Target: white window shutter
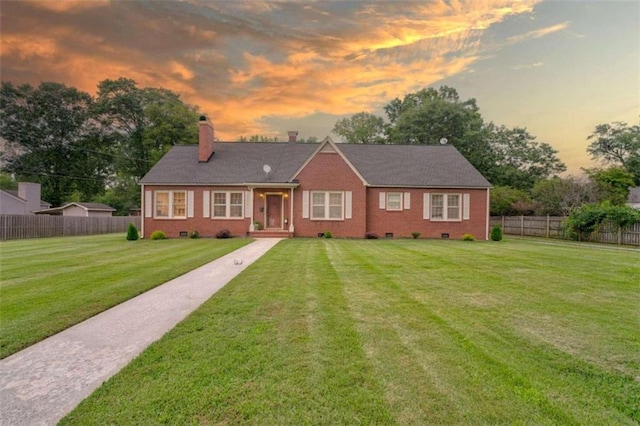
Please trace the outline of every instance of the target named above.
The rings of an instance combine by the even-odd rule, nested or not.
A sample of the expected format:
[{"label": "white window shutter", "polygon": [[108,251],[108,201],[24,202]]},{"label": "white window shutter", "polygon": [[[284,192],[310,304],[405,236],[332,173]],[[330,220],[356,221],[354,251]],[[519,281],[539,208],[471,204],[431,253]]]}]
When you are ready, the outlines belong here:
[{"label": "white window shutter", "polygon": [[410,208],[410,198],[411,194],[407,192],[406,192],[403,194],[404,210],[409,210]]},{"label": "white window shutter", "polygon": [[251,191],[245,191],[244,208],[244,214],[245,218],[251,218],[252,216],[252,195]]},{"label": "white window shutter", "polygon": [[187,191],[187,217],[189,218],[193,218],[194,216],[194,191]]},{"label": "white window shutter", "polygon": [[152,191],[145,191],[145,202],[144,200],[145,208],[145,217],[149,218],[152,217],[153,207],[153,195]]},{"label": "white window shutter", "polygon": [[210,191],[206,190],[207,191],[203,191],[203,217],[207,218],[210,217]]},{"label": "white window shutter", "polygon": [[464,194],[463,195],[463,220],[469,220],[470,218],[470,194],[466,193]]},{"label": "white window shutter", "polygon": [[345,194],[345,219],[352,219],[352,191],[347,191]]},{"label": "white window shutter", "polygon": [[430,193],[424,193],[423,196],[423,219],[429,219],[430,217]]},{"label": "white window shutter", "polygon": [[309,191],[303,191],[302,204],[302,218],[308,219],[309,217]]},{"label": "white window shutter", "polygon": [[379,208],[381,209],[385,209],[386,207],[386,193],[384,192],[380,192],[379,195]]}]

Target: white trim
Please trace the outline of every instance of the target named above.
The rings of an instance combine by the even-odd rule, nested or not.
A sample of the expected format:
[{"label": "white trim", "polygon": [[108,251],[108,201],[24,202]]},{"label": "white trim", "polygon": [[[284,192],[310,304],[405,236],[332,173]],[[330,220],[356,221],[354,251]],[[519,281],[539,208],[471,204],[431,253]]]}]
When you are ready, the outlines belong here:
[{"label": "white trim", "polygon": [[462,196],[462,209],[463,207],[462,215],[462,219],[465,220],[469,220],[470,218],[470,194],[465,192]]},{"label": "white trim", "polygon": [[253,198],[253,190],[249,191],[245,191],[244,196],[244,214],[245,218],[252,218],[253,214],[252,201],[253,201],[252,196]]},{"label": "white trim", "polygon": [[212,193],[208,190],[204,191],[203,192],[203,206],[202,204],[203,210],[203,217],[208,219],[211,215],[210,206],[211,208],[210,194]]},{"label": "white trim", "polygon": [[[387,192],[386,195],[386,210],[389,211],[402,211],[403,209],[403,193],[401,192]],[[389,200],[390,196],[397,196],[399,197],[397,205],[397,209],[396,207],[390,207],[391,204]]]},{"label": "white trim", "polygon": [[[462,194],[456,193],[430,193],[431,197],[436,196],[443,196],[442,214],[442,218],[435,218],[430,213],[431,219],[429,220],[436,222],[460,222],[462,219]],[[449,198],[454,196],[458,196],[458,206],[457,204],[458,211],[458,217],[454,218],[448,218],[449,208]],[[431,200],[431,206],[433,209],[433,200]]]},{"label": "white trim", "polygon": [[[187,214],[188,204],[187,195],[188,191],[184,190],[154,190],[153,193],[153,218],[160,220],[183,219],[187,219]],[[174,216],[174,193],[184,193],[185,212],[185,216]],[[159,194],[167,194],[167,199],[168,207],[167,216],[157,216],[157,199]]]},{"label": "white trim", "polygon": [[310,195],[309,191],[303,191],[302,204],[302,218],[307,220],[310,216],[309,208],[310,204]]},{"label": "white trim", "polygon": [[[310,216],[311,220],[328,221],[343,221],[345,218],[345,191],[311,191],[310,204],[310,208],[311,214]],[[331,198],[331,194],[340,194],[341,198],[340,208],[341,207],[340,217],[330,217],[331,213],[331,206],[330,202]],[[322,205],[324,209],[323,216],[321,217],[314,217],[314,205],[313,200],[315,194],[323,194],[323,201]]]},{"label": "white trim", "polygon": [[386,207],[386,192],[380,192],[379,195],[379,209],[385,209]]},{"label": "white trim", "polygon": [[410,203],[411,197],[411,193],[407,192],[406,191],[403,195],[403,206],[404,210],[410,210],[410,209],[411,201]]},{"label": "white trim", "polygon": [[424,193],[423,196],[423,219],[427,219],[426,220],[430,219],[430,193]]},{"label": "white trim", "polygon": [[345,219],[352,219],[352,191],[346,191],[345,194]]},{"label": "white trim", "polygon": [[144,192],[144,217],[147,218],[152,218],[153,216],[153,191],[149,190],[145,191]]},{"label": "white trim", "polygon": [[193,218],[194,216],[194,191],[187,191],[186,201],[187,205],[186,207],[187,213],[187,217],[189,218]]},{"label": "white trim", "polygon": [[[244,204],[245,198],[244,191],[222,191],[212,190],[211,205],[211,218],[215,220],[244,220],[245,218],[244,210],[245,206]],[[215,216],[215,193],[225,194],[225,216]],[[231,194],[240,194],[242,202],[241,207],[241,214],[238,216],[231,216],[230,214],[232,205],[231,202]]]}]

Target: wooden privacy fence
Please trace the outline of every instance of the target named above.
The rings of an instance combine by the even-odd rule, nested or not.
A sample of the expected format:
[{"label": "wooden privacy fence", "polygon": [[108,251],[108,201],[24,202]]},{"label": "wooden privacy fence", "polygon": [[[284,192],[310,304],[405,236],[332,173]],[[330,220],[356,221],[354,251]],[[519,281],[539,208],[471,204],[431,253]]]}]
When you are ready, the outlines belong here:
[{"label": "wooden privacy fence", "polygon": [[126,232],[128,225],[132,222],[139,230],[142,218],[129,216],[97,217],[83,217],[36,215],[0,215],[0,240],[6,240],[63,236],[71,236]]},{"label": "wooden privacy fence", "polygon": [[[550,238],[567,239],[569,238],[565,231],[564,226],[567,217],[541,216],[495,216],[491,218],[491,227],[498,225],[501,226],[503,233],[512,235],[531,236]],[[626,229],[616,229],[610,224],[604,224],[595,232],[591,234],[589,241],[594,242],[615,244],[640,246],[640,223],[637,223]]]}]

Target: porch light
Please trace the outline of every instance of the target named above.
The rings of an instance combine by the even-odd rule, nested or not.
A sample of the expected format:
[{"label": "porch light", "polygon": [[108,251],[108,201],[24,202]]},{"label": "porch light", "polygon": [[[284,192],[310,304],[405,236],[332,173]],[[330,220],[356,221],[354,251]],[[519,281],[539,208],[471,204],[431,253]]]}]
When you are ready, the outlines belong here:
[{"label": "porch light", "polygon": [[288,198],[288,194],[286,193],[284,193],[283,196],[284,198]]}]

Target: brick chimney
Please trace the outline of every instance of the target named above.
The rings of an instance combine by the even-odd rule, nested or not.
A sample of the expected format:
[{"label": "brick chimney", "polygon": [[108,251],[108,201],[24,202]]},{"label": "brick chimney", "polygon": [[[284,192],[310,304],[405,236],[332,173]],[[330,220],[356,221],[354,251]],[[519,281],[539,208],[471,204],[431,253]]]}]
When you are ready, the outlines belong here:
[{"label": "brick chimney", "polygon": [[288,138],[289,138],[288,142],[291,143],[296,143],[297,139],[298,131],[288,131]]},{"label": "brick chimney", "polygon": [[214,127],[212,123],[204,116],[200,116],[199,127],[199,162],[208,162],[210,158],[214,152]]}]

